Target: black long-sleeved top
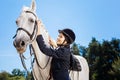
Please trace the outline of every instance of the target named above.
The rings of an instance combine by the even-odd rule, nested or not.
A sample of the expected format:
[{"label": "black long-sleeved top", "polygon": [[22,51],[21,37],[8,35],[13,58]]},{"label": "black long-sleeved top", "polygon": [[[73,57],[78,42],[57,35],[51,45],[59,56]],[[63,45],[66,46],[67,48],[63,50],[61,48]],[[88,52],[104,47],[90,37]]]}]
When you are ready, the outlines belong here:
[{"label": "black long-sleeved top", "polygon": [[69,63],[70,65],[70,48],[67,46],[62,46],[55,50],[51,48],[49,48],[46,46],[43,38],[42,35],[38,35],[36,40],[37,40],[38,45],[41,51],[45,54],[49,56],[53,57],[51,64],[52,70],[53,71],[64,70],[68,70],[70,66]]}]

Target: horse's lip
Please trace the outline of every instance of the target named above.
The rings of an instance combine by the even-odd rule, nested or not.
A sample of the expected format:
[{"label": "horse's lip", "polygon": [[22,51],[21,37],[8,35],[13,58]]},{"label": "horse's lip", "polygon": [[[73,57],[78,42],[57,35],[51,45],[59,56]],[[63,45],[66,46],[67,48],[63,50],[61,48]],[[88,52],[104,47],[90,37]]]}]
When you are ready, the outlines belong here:
[{"label": "horse's lip", "polygon": [[20,53],[21,54],[25,52],[26,49],[22,47],[23,48],[16,48],[19,54]]}]

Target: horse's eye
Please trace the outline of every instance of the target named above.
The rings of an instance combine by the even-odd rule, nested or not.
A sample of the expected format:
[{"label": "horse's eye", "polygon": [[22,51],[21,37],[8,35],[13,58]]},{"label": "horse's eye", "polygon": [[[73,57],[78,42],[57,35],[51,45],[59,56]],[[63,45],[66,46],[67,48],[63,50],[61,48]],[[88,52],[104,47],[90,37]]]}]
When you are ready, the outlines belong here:
[{"label": "horse's eye", "polygon": [[30,23],[33,23],[34,21],[31,17],[29,20]]}]

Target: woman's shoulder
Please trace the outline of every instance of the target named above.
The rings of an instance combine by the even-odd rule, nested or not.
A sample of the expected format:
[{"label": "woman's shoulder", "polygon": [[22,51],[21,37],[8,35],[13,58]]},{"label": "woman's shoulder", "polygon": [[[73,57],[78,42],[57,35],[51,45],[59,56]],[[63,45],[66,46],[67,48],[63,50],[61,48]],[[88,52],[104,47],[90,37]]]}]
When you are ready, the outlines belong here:
[{"label": "woman's shoulder", "polygon": [[61,46],[56,49],[65,50],[70,50],[70,47],[62,46]]}]

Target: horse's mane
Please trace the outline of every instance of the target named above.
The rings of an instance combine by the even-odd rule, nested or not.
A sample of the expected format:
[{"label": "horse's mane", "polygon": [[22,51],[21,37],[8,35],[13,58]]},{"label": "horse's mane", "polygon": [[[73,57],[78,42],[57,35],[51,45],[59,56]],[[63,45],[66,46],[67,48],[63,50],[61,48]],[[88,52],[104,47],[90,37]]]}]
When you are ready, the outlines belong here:
[{"label": "horse's mane", "polygon": [[48,32],[45,27],[43,23],[42,24],[42,20],[40,20],[41,22],[41,33],[44,39],[47,46],[49,46],[49,42],[48,44],[49,40],[49,36]]}]

